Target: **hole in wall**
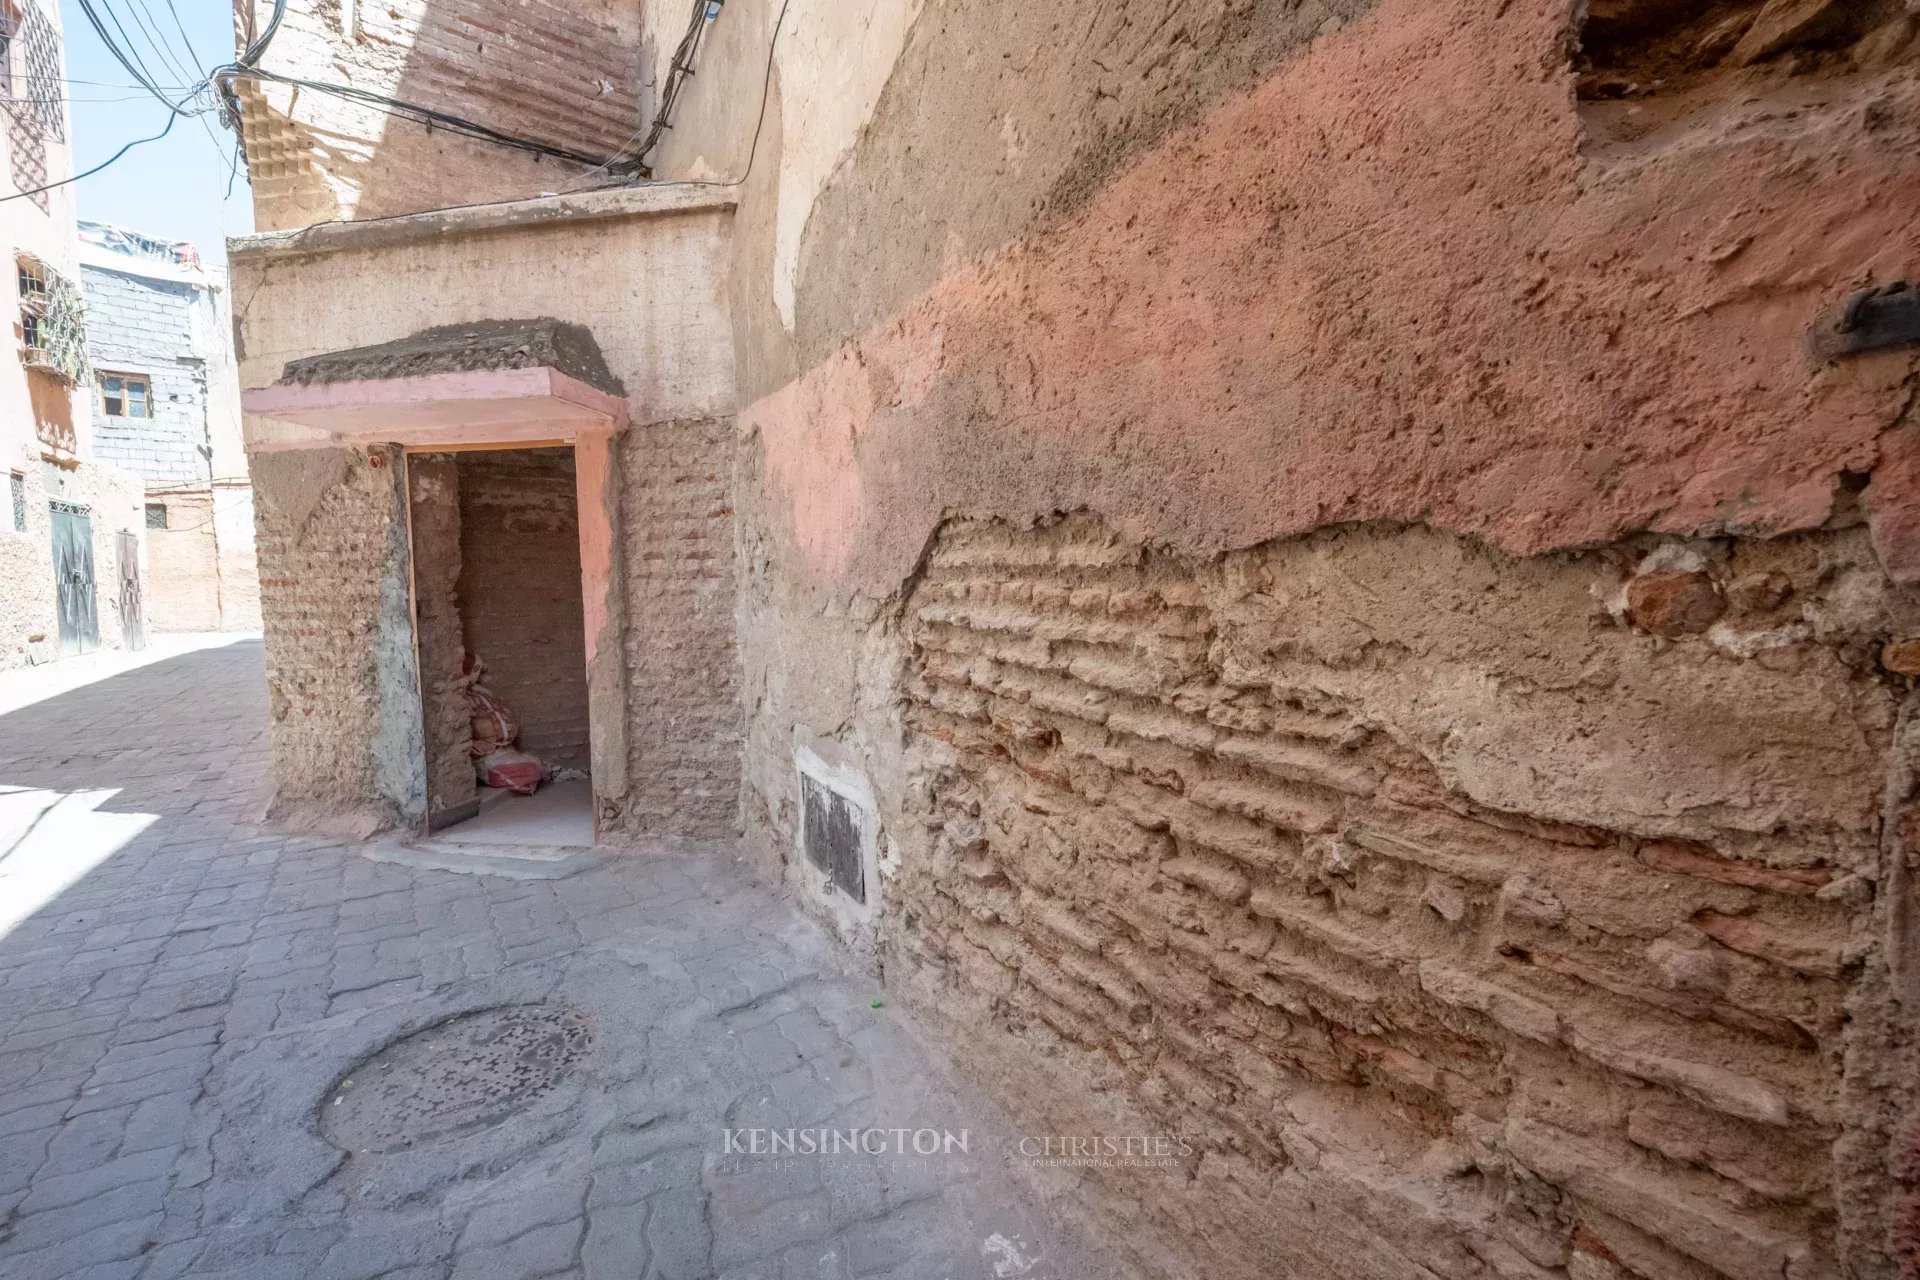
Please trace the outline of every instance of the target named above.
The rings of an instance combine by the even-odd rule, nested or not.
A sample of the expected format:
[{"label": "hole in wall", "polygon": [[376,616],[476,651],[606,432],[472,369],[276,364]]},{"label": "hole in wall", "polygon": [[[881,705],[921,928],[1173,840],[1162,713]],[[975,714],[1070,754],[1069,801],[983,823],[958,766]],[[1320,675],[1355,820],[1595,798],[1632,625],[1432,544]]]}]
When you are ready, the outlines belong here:
[{"label": "hole in wall", "polygon": [[1920,43],[1920,21],[1903,0],[1590,0],[1579,37],[1575,71],[1579,105],[1591,142],[1631,143],[1663,137],[1671,128],[1731,114],[1759,116],[1812,109],[1851,96],[1854,83],[1914,59]]}]

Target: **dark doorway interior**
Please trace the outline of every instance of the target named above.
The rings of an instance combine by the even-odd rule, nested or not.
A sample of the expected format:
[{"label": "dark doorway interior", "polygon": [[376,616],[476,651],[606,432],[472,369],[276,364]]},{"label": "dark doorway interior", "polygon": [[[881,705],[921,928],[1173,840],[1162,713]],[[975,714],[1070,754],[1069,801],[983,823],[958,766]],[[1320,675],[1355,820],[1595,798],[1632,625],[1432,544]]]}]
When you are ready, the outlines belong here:
[{"label": "dark doorway interior", "polygon": [[483,809],[503,812],[483,825],[497,826],[521,799],[475,781],[475,747],[485,748],[486,718],[474,719],[473,682],[509,709],[516,733],[510,747],[543,763],[547,777],[539,804],[527,802],[527,815],[552,813],[555,789],[579,795],[583,811],[590,808],[588,703],[575,464],[570,447],[415,454],[409,460],[416,617],[426,731],[430,829],[461,823]]},{"label": "dark doorway interior", "polygon": [[589,730],[582,590],[574,458],[570,447],[464,453],[458,455],[462,571],[457,584],[466,650],[485,662],[485,684],[515,711],[520,725],[519,746],[557,769],[587,771]]}]

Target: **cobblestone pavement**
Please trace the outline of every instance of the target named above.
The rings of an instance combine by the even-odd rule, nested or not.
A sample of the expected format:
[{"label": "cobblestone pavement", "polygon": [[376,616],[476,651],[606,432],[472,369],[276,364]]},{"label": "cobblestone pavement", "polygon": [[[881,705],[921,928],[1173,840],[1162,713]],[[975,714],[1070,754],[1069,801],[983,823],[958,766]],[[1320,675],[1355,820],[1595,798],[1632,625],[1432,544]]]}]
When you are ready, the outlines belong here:
[{"label": "cobblestone pavement", "polygon": [[[10,710],[0,688],[0,1275],[118,1277],[590,1276],[832,1280],[836,1277],[1093,1279],[1113,1272],[1047,1221],[1005,1162],[1010,1140],[989,1106],[963,1088],[808,923],[743,879],[725,848],[625,852],[560,880],[517,880],[377,863],[355,846],[264,831],[255,822],[266,761],[261,645],[248,640],[181,654]],[[764,1158],[727,1153],[727,1132],[814,1127],[966,1131],[967,1154]],[[477,1019],[446,1028],[450,1041],[382,1052],[392,1041],[473,1011],[526,1004],[581,1029],[572,1041],[478,1043]],[[898,1146],[907,1132],[864,1140]]]}]

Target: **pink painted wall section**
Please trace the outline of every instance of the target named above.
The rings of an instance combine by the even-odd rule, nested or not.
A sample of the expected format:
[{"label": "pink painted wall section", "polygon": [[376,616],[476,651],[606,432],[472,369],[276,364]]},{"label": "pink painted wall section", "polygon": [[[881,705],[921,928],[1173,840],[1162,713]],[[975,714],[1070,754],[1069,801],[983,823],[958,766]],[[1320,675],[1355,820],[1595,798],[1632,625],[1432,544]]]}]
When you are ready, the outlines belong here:
[{"label": "pink painted wall section", "polygon": [[[620,504],[620,484],[616,453],[621,434],[611,429],[581,430],[574,448],[590,723],[590,768],[597,798],[617,802],[628,790],[628,708],[626,671],[620,637],[624,619],[624,578],[616,541]],[[596,832],[602,807],[596,803]]]},{"label": "pink painted wall section", "polygon": [[1734,101],[1603,159],[1587,152],[1566,52],[1571,19],[1562,6],[1384,0],[1371,15],[1316,43],[1253,91],[1143,154],[1066,223],[947,278],[898,316],[742,415],[765,444],[768,484],[814,577],[885,595],[911,570],[942,510],[986,508],[1018,515],[1094,506],[1131,534],[1201,551],[1249,544],[1339,520],[1419,518],[1527,553],[1610,540],[1633,530],[1782,532],[1825,522],[1847,472],[1870,472],[1908,397],[1909,354],[1877,355],[1821,367],[1804,354],[1807,326],[1854,287],[1920,273],[1920,84],[1890,76],[1863,113],[1856,96],[1755,120]]},{"label": "pink painted wall section", "polygon": [[608,624],[616,614],[609,606],[608,592],[613,581],[614,513],[609,490],[614,472],[611,431],[584,431],[575,444],[576,482],[580,515],[580,548],[585,607],[586,652],[589,663],[609,640]]}]

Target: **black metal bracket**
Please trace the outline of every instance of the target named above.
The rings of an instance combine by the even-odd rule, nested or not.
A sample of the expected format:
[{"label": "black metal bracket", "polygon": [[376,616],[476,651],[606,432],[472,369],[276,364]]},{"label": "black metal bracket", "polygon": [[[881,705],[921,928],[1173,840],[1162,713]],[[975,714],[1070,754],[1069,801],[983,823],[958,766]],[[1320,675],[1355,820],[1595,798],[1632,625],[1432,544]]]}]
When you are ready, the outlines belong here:
[{"label": "black metal bracket", "polygon": [[1829,310],[1811,327],[1808,337],[1809,350],[1818,358],[1827,359],[1920,344],[1920,289],[1903,280],[1856,291],[1837,307]]}]

